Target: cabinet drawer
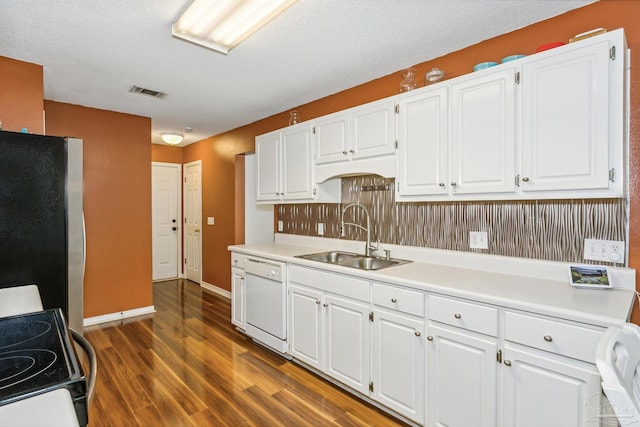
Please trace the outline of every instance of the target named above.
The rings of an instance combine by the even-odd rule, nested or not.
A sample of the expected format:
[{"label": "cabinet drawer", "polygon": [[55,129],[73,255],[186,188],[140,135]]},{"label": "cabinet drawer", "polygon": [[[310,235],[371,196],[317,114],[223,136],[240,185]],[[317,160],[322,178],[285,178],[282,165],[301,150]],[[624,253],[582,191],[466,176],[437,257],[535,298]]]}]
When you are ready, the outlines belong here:
[{"label": "cabinet drawer", "polygon": [[369,302],[370,283],[366,280],[350,276],[345,276],[340,274],[293,265],[289,265],[288,272],[289,283],[295,283],[300,284],[336,294],[364,301]]},{"label": "cabinet drawer", "polygon": [[376,283],[373,283],[373,303],[377,305],[389,308],[417,316],[424,317],[425,313],[424,294],[419,291]]},{"label": "cabinet drawer", "polygon": [[598,341],[603,331],[568,323],[511,312],[505,312],[505,339],[509,341],[570,357],[595,364],[595,352]]},{"label": "cabinet drawer", "polygon": [[232,252],[231,255],[231,263],[232,267],[236,267],[239,268],[244,269],[244,267],[245,255],[237,253]]},{"label": "cabinet drawer", "polygon": [[429,309],[429,319],[473,331],[492,336],[497,336],[498,324],[497,309],[492,307],[483,306],[478,304],[436,296],[429,296],[428,311]]}]

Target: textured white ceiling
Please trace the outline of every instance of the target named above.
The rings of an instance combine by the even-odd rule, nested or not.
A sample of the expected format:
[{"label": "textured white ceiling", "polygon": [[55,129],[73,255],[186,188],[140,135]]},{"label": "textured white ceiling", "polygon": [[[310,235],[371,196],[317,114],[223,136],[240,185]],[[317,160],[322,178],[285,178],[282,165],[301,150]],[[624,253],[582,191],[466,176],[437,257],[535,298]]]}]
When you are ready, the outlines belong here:
[{"label": "textured white ceiling", "polygon": [[[152,117],[152,141],[160,143],[159,132],[178,131],[187,125],[194,129],[183,145],[235,128],[482,41],[591,3],[596,0],[301,0],[237,47],[226,56],[172,37],[171,25],[191,0],[4,0],[0,4],[0,55],[44,65],[45,99]],[[168,93],[164,100],[127,92],[132,85]]]}]

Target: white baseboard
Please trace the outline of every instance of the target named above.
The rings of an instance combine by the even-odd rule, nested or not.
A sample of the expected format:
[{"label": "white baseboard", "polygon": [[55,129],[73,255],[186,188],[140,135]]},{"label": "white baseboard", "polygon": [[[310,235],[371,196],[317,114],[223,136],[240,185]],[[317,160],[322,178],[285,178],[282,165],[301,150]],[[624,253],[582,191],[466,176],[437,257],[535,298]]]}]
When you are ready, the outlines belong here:
[{"label": "white baseboard", "polygon": [[231,292],[223,289],[216,286],[203,281],[201,284],[202,287],[212,292],[224,297],[228,299],[231,299]]},{"label": "white baseboard", "polygon": [[83,319],[83,326],[89,326],[109,322],[121,320],[127,318],[148,314],[156,312],[153,305],[150,306],[137,308],[135,309],[112,313],[88,318]]}]

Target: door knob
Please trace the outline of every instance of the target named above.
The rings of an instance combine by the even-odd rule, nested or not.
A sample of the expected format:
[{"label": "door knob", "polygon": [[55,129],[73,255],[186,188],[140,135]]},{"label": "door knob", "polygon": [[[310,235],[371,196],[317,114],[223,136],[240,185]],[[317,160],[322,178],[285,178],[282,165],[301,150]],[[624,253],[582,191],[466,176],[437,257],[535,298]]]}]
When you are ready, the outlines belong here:
[{"label": "door knob", "polygon": [[175,223],[176,223],[176,219],[173,219],[172,222]]},{"label": "door knob", "polygon": [[172,230],[175,231],[177,230],[177,227],[173,226],[175,227],[172,227]]}]

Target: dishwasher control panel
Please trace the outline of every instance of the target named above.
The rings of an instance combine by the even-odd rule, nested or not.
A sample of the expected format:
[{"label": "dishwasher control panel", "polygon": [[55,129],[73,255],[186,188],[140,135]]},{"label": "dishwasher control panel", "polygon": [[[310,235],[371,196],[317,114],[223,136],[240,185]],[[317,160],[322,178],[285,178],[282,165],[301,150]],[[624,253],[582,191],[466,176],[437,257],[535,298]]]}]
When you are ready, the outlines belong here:
[{"label": "dishwasher control panel", "polygon": [[247,257],[245,261],[245,271],[247,274],[251,274],[280,282],[284,282],[286,278],[286,264],[275,261],[252,257]]}]

